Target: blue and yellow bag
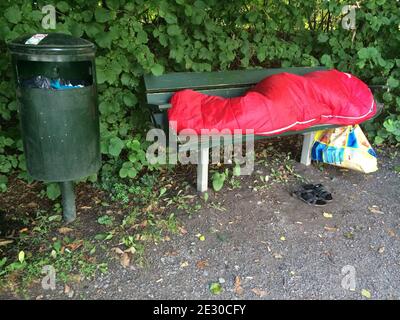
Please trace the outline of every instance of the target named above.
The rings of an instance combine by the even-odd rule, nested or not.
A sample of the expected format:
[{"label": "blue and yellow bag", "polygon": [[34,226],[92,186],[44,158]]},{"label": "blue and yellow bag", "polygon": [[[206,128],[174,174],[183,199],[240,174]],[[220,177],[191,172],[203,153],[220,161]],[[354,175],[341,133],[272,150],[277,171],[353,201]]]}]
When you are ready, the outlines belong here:
[{"label": "blue and yellow bag", "polygon": [[314,138],[314,142],[312,150],[312,160],[326,163],[349,169],[356,170],[365,173],[370,173],[377,170],[377,156],[358,124],[353,126],[341,127],[337,128],[317,131]]}]

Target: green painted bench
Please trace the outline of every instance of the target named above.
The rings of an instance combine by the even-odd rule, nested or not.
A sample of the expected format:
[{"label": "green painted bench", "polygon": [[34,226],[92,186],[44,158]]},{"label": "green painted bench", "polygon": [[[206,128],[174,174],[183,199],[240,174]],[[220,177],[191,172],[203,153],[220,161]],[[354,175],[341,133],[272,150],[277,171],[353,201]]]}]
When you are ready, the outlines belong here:
[{"label": "green painted bench", "polygon": [[[169,102],[172,95],[177,91],[185,89],[192,89],[206,94],[227,97],[234,97],[242,95],[251,87],[266,77],[277,73],[286,72],[301,75],[314,71],[327,69],[323,67],[294,67],[290,68],[257,69],[213,72],[182,72],[165,74],[161,76],[144,75],[145,92],[147,105],[150,108],[152,120],[155,126],[162,129],[168,134],[168,126],[167,109],[171,107]],[[311,165],[311,150],[315,131],[323,129],[339,127],[334,125],[317,125],[302,131],[289,131],[282,134],[278,134],[273,136],[283,136],[295,134],[303,134],[304,138],[300,162],[305,165]],[[198,147],[199,160],[197,167],[197,190],[203,192],[207,190],[208,186],[208,178],[209,148],[213,146],[202,147],[201,141]],[[272,136],[255,136],[256,140],[270,137]],[[377,116],[382,109],[383,105],[379,104],[379,111],[375,117]]]}]

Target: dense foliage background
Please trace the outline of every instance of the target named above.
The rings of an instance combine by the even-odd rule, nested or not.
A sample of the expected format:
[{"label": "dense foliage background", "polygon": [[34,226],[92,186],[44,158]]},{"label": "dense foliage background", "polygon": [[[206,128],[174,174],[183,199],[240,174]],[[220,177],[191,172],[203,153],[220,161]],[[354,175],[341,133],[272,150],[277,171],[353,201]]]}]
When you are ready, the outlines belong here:
[{"label": "dense foliage background", "polygon": [[96,61],[100,98],[101,126],[101,143],[104,156],[103,174],[118,174],[122,177],[132,177],[147,164],[144,156],[145,144],[142,133],[149,125],[149,117],[140,103],[142,90],[141,79],[144,73],[161,74],[168,71],[206,71],[239,68],[324,65],[355,74],[370,84],[386,84],[390,88],[382,95],[387,108],[380,120],[366,126],[369,136],[377,144],[385,142],[400,143],[400,97],[399,93],[400,65],[400,2],[395,0],[372,0],[358,1],[359,7],[356,11],[356,30],[344,30],[341,24],[343,6],[350,3],[341,0],[335,1],[312,0],[306,1],[282,0],[233,0],[229,1],[209,0],[80,0],[57,1],[2,0],[0,5],[0,190],[6,188],[7,175],[16,171],[23,177],[27,178],[19,133],[15,97],[6,43],[24,34],[50,31],[41,28],[42,6],[53,3],[57,9],[57,31],[92,40],[99,47]]}]

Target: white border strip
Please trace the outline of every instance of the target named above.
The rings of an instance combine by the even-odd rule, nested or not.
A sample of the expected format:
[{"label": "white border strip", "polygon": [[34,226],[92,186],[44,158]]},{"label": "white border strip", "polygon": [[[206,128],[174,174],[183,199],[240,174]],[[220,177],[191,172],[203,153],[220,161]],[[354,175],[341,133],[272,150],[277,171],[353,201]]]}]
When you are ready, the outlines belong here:
[{"label": "white border strip", "polygon": [[257,135],[258,134],[262,135],[263,134],[270,134],[285,130],[290,128],[296,125],[301,124],[306,124],[314,121],[317,119],[313,119],[302,122],[298,121],[286,127],[277,129],[272,131],[258,133],[254,133]]},{"label": "white border strip", "polygon": [[[283,128],[276,129],[272,131],[264,132],[255,132],[255,135],[264,135],[271,134],[283,131],[295,126],[299,124],[306,124],[314,121],[317,119],[313,119],[302,122],[296,121],[296,122],[290,125]],[[372,103],[370,109],[367,113],[361,116],[355,117],[344,116],[328,115],[321,115],[321,117],[330,118],[334,118],[353,119],[361,119],[365,117],[370,114],[373,110],[374,104],[375,104],[375,100],[373,98]],[[323,123],[320,125],[324,125]]]}]

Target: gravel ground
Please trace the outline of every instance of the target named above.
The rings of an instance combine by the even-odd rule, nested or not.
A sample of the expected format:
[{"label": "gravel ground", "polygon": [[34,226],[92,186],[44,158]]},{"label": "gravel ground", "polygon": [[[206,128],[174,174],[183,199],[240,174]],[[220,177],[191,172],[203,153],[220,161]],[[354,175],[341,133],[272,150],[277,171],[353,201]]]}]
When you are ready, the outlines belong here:
[{"label": "gravel ground", "polygon": [[[276,184],[265,190],[252,190],[252,182],[263,169],[257,166],[255,175],[244,180],[240,189],[219,193],[213,202],[221,204],[225,211],[212,208],[204,209],[198,214],[184,220],[188,234],[174,237],[169,241],[148,250],[146,267],[138,269],[125,269],[117,264],[110,268],[110,273],[77,290],[81,298],[98,299],[294,299],[365,299],[362,290],[369,290],[372,299],[400,299],[400,222],[400,177],[394,170],[394,166],[399,165],[400,159],[391,159],[387,156],[381,155],[379,172],[367,175],[326,167],[321,171],[314,165],[307,167],[296,163],[296,172],[315,183],[322,183],[331,190],[335,201],[324,207],[315,207],[305,204],[289,195],[289,185]],[[343,277],[342,269],[348,265],[355,273],[355,291],[342,288]],[[224,292],[217,296],[210,293],[209,285],[214,282],[220,282]],[[198,241],[198,233],[205,235],[205,241]],[[324,212],[332,214],[332,218],[325,218]]]},{"label": "gravel ground", "polygon": [[[289,191],[293,186],[283,183],[276,183],[266,189],[254,190],[255,180],[264,173],[265,166],[257,165],[255,173],[250,177],[243,178],[240,188],[217,193],[209,201],[220,205],[203,209],[191,217],[182,217],[187,234],[172,236],[171,240],[148,248],[145,266],[125,268],[117,263],[111,265],[107,274],[73,288],[75,299],[366,299],[361,292],[367,289],[373,299],[400,299],[400,293],[400,175],[394,171],[394,167],[400,164],[400,158],[381,154],[378,173],[366,175],[326,166],[321,170],[314,164],[308,167],[299,164],[295,165],[296,172],[314,183],[322,183],[333,193],[334,201],[323,207],[310,206],[290,196]],[[346,266],[355,272],[355,290],[342,288],[343,277],[342,269]],[[36,292],[44,298],[67,298],[61,289],[54,292]],[[209,287],[212,282],[220,282],[223,292],[218,295],[211,294]],[[204,235],[205,240],[200,242],[198,234]],[[323,212],[332,214],[330,218]]]}]

